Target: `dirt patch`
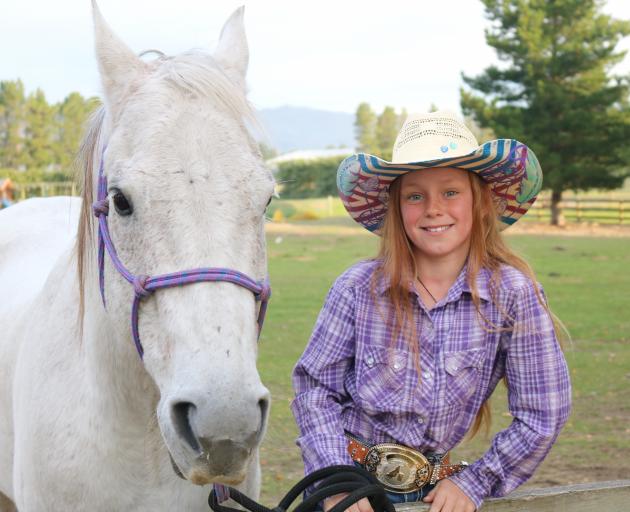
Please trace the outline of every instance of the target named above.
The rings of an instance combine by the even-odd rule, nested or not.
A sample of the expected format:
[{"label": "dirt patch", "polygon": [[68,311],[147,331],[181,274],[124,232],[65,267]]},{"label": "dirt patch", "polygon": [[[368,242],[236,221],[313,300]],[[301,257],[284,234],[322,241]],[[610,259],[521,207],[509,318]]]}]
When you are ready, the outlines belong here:
[{"label": "dirt patch", "polygon": [[[534,476],[522,487],[527,488],[537,488],[562,485],[569,485],[581,483],[609,481],[627,479],[630,472],[630,461],[621,457],[612,459],[609,454],[602,454],[602,458],[599,463],[579,466],[570,465],[560,459],[560,457],[549,456],[538,469]],[[606,460],[615,461],[614,463],[606,464]]]}]

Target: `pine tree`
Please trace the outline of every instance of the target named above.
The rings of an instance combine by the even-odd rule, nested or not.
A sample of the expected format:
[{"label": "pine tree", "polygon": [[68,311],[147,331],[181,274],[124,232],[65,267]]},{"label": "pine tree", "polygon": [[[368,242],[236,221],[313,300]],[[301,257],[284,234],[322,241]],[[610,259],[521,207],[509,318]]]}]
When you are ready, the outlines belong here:
[{"label": "pine tree", "polygon": [[396,113],[393,107],[386,106],[378,118],[377,123],[376,131],[378,143],[378,155],[385,160],[390,161],[392,157],[392,149],[401,125],[399,116]]},{"label": "pine tree", "polygon": [[482,0],[492,27],[486,31],[486,41],[497,53],[504,66],[492,66],[476,77],[463,76],[471,91],[461,90],[461,104],[464,114],[472,116],[483,127],[491,128],[497,137],[518,139],[530,146],[539,158],[544,174],[544,187],[552,190],[552,224],[563,223],[559,206],[563,191],[568,189],[617,188],[630,173],[628,154],[624,149],[630,139],[629,77],[611,76],[611,68],[623,59],[625,52],[615,50],[619,40],[630,33],[630,22],[612,19],[601,11],[603,2],[595,0]]},{"label": "pine tree", "polygon": [[56,106],[57,113],[56,118],[56,123],[58,127],[58,133],[55,138],[56,161],[60,166],[62,170],[68,174],[79,148],[86,122],[91,112],[98,106],[99,102],[96,98],[85,99],[77,92],[73,92],[66,97],[62,103]]},{"label": "pine tree", "polygon": [[24,157],[25,104],[25,99],[24,86],[20,79],[16,81],[0,81],[0,168],[19,168],[25,164]]},{"label": "pine tree", "polygon": [[378,146],[376,136],[376,125],[377,119],[376,115],[368,103],[363,102],[358,107],[356,113],[354,126],[357,143],[357,151],[372,154],[378,151]]},{"label": "pine tree", "polygon": [[26,101],[26,113],[25,118],[26,122],[25,137],[25,152],[28,159],[26,164],[32,167],[42,168],[52,166],[55,162],[55,136],[57,129],[55,122],[54,108],[49,105],[42,90],[38,88],[35,92],[29,95]]}]

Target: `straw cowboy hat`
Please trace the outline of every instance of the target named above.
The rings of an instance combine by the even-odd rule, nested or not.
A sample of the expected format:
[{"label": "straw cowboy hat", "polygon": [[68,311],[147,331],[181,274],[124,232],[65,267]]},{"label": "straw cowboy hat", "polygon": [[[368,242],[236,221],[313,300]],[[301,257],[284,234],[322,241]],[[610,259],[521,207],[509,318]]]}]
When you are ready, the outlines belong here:
[{"label": "straw cowboy hat", "polygon": [[337,185],[342,202],[352,218],[370,231],[378,234],[387,209],[389,187],[395,179],[411,171],[430,168],[451,167],[474,172],[490,186],[497,210],[500,229],[504,229],[515,223],[533,203],[542,185],[542,171],[535,155],[526,145],[513,139],[498,139],[479,145],[474,136],[458,117],[447,111],[437,111],[429,114],[411,114],[404,123],[394,144],[392,162],[385,161],[375,156],[361,153],[348,157],[340,164],[337,174]]}]

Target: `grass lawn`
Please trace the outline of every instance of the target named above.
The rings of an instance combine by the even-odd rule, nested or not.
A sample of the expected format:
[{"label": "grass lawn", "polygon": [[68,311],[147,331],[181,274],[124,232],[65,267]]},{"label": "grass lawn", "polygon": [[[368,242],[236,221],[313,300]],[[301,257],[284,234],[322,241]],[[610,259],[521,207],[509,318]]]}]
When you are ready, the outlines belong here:
[{"label": "grass lawn", "polygon": [[[536,235],[511,235],[506,238],[533,266],[547,294],[552,309],[565,322],[574,341],[565,349],[574,385],[574,405],[573,414],[554,448],[530,484],[539,486],[588,481],[628,478],[630,465],[630,238],[567,237]],[[352,263],[375,254],[378,239],[342,220],[333,218],[326,221],[286,225],[270,225],[268,237],[269,264],[273,293],[261,339],[259,367],[263,381],[272,392],[271,420],[262,450],[263,478],[262,504],[273,505],[302,475],[301,459],[295,443],[296,429],[289,407],[292,396],[290,376],[293,365],[303,350],[329,286],[340,273]],[[472,461],[489,446],[489,438],[479,437],[455,449],[453,458]],[[508,425],[510,418],[506,411],[505,394],[502,389],[495,392],[493,432]]]}]

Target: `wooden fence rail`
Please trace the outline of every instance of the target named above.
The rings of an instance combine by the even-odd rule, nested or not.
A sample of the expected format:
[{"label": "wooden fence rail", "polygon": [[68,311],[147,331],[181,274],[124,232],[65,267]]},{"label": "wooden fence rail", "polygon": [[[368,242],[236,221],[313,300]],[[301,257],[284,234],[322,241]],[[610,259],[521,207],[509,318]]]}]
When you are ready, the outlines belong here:
[{"label": "wooden fence rail", "polygon": [[78,186],[73,182],[35,182],[31,183],[14,183],[15,189],[14,195],[16,201],[21,201],[33,197],[68,196],[74,196],[78,195]]},{"label": "wooden fence rail", "polygon": [[[577,197],[563,200],[558,204],[567,221],[588,222],[599,222],[617,224],[630,223],[630,199],[618,199],[591,197],[585,198]],[[530,210],[530,214],[526,217],[530,220],[547,221],[550,217],[550,207],[551,203],[550,199],[543,197],[539,197]]]},{"label": "wooden fence rail", "polygon": [[[515,492],[505,497],[485,500],[481,512],[625,512],[630,511],[630,480],[623,480],[534,489],[528,489]],[[421,503],[410,503],[395,506],[398,512],[427,512],[431,506]]]}]

